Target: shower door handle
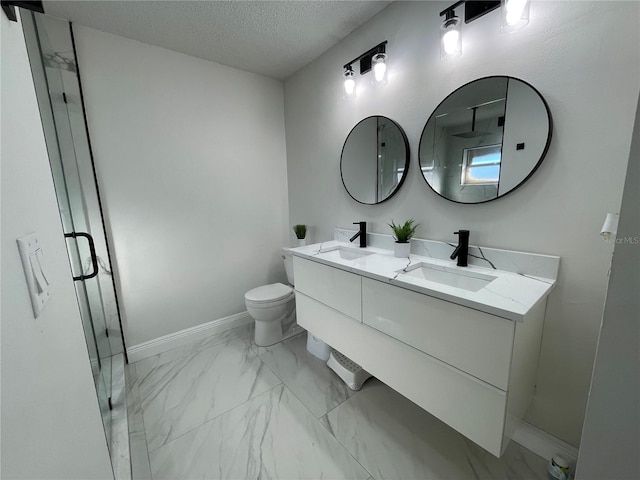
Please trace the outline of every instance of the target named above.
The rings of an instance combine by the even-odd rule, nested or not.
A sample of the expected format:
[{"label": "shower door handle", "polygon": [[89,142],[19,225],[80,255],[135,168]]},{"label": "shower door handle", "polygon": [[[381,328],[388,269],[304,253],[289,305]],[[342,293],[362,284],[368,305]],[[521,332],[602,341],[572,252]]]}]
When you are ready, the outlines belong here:
[{"label": "shower door handle", "polygon": [[64,233],[65,238],[72,238],[83,237],[87,239],[89,246],[91,258],[92,266],[93,270],[91,274],[87,275],[81,275],[73,278],[74,281],[85,280],[90,279],[94,277],[98,274],[98,263],[93,239],[90,234],[84,233],[78,233],[75,232],[71,233]]}]

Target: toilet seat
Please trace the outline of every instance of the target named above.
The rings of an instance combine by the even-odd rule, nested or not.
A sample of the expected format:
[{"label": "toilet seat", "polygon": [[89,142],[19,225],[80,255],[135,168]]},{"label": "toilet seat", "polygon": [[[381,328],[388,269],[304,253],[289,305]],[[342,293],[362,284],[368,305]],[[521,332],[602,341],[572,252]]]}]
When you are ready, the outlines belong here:
[{"label": "toilet seat", "polygon": [[257,308],[266,308],[280,305],[289,301],[295,294],[293,288],[287,285],[280,283],[275,283],[262,286],[252,289],[245,294],[245,301],[247,304]]}]

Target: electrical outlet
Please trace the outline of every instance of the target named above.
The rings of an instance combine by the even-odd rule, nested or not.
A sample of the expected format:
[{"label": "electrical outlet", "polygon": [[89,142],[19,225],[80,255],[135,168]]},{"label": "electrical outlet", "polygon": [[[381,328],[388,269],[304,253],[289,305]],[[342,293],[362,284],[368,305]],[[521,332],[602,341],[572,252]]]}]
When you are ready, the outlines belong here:
[{"label": "electrical outlet", "polygon": [[34,314],[34,318],[37,318],[50,298],[51,283],[44,269],[44,255],[35,232],[34,232],[16,239],[18,246],[24,270],[33,310]]}]

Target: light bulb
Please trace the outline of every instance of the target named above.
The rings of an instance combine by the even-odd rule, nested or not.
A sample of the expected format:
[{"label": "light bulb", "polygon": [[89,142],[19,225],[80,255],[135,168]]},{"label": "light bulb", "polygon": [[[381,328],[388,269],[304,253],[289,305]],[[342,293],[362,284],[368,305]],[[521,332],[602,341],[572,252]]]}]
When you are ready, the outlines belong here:
[{"label": "light bulb", "polygon": [[386,61],[386,54],[382,53],[378,53],[372,57],[373,69],[373,83],[378,85],[382,85],[387,83],[387,78],[386,74],[387,70]]},{"label": "light bulb", "polygon": [[442,40],[444,49],[447,54],[452,54],[456,52],[459,36],[459,32],[456,30],[451,30],[446,32],[443,36]]},{"label": "light bulb", "polygon": [[505,0],[505,7],[507,11],[511,11],[516,12],[521,14],[524,9],[525,5],[527,2],[527,0]]},{"label": "light bulb", "polygon": [[462,52],[461,45],[461,23],[460,18],[456,17],[452,11],[449,11],[441,26],[441,60],[450,59],[460,56]]},{"label": "light bulb", "polygon": [[347,95],[351,95],[354,93],[355,87],[355,81],[351,78],[347,78],[344,83],[345,92]]},{"label": "light bulb", "polygon": [[526,0],[506,0],[505,6],[506,12],[506,21],[508,25],[514,25],[519,22],[526,4]]},{"label": "light bulb", "polygon": [[354,73],[350,66],[345,70],[343,75],[344,79],[344,98],[349,99],[355,98],[356,94],[355,93],[355,86]]},{"label": "light bulb", "polygon": [[529,23],[529,10],[530,2],[527,0],[504,0],[502,7],[502,15],[501,30],[502,32],[511,33],[521,29]]},{"label": "light bulb", "polygon": [[520,12],[512,11],[507,11],[506,16],[506,23],[509,25],[515,25],[520,19]]},{"label": "light bulb", "polygon": [[379,82],[383,80],[386,72],[386,64],[382,62],[381,63],[377,63],[374,67],[374,73],[376,81]]}]

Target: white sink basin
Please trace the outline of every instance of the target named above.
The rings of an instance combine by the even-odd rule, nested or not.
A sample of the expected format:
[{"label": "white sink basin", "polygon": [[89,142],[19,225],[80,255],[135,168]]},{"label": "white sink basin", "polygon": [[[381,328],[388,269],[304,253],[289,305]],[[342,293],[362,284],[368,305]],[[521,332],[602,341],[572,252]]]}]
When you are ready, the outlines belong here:
[{"label": "white sink basin", "polygon": [[407,277],[424,280],[462,289],[469,291],[476,292],[483,288],[498,277],[494,276],[470,271],[464,271],[459,268],[454,268],[432,264],[424,262],[420,262],[410,266],[405,270],[401,270],[397,278],[399,279]]},{"label": "white sink basin", "polygon": [[337,246],[323,249],[321,254],[316,255],[320,258],[323,258],[329,260],[355,260],[372,254],[373,252],[366,251],[358,248],[350,248],[342,246]]}]

